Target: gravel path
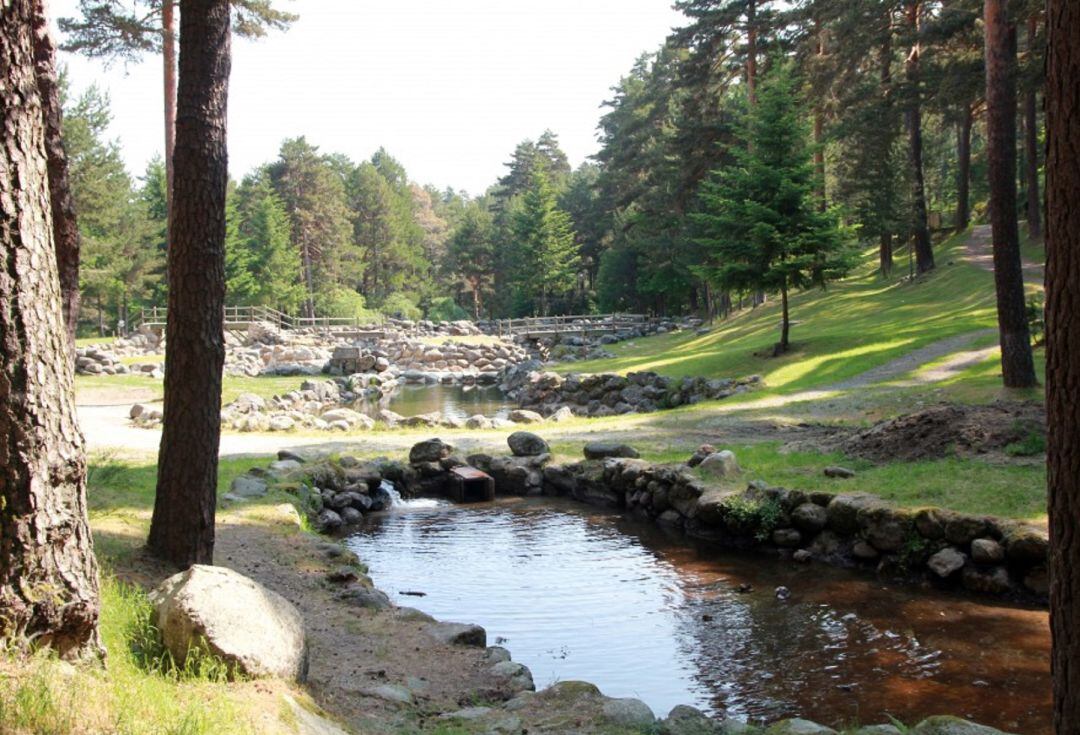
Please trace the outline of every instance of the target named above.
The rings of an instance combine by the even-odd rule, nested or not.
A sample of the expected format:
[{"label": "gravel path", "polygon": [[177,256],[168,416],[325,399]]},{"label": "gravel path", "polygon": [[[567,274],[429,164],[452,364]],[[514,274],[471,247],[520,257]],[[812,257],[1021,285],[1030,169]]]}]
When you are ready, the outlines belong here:
[{"label": "gravel path", "polygon": [[[966,254],[965,259],[979,268],[989,272],[994,272],[992,230],[990,225],[977,225],[972,228],[971,233],[965,245]],[[1025,283],[1041,286],[1044,282],[1044,265],[1024,258],[1022,265]]]}]

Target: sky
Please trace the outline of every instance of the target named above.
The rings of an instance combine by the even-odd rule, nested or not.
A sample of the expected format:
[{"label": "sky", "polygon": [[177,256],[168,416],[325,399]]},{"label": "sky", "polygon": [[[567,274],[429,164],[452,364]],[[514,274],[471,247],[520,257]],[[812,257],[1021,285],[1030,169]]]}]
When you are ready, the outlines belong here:
[{"label": "sky", "polygon": [[[502,174],[516,144],[552,129],[575,167],[597,150],[596,127],[604,100],[641,53],[655,51],[682,16],[671,8],[671,0],[278,0],[277,5],[301,16],[289,31],[254,41],[234,39],[228,126],[230,170],[236,179],[255,166],[274,159],[283,139],[303,135],[325,153],[338,152],[363,161],[382,145],[403,164],[413,181],[480,194]],[[114,118],[109,135],[119,139],[128,168],[137,175],[163,147],[161,61],[152,55],[137,64],[109,66],[62,52],[75,94],[93,82],[110,93]],[[78,0],[52,0],[53,18],[74,15]]]}]

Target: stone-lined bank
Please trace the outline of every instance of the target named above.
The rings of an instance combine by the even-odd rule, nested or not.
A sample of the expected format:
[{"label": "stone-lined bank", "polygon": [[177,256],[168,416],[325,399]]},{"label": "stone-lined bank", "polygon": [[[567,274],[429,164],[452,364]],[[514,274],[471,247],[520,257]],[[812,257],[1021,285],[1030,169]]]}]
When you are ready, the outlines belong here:
[{"label": "stone-lined bank", "polygon": [[682,465],[657,465],[639,459],[631,446],[595,442],[585,446],[585,461],[553,465],[546,441],[533,433],[518,431],[508,437],[511,454],[500,456],[481,454],[459,457],[452,446],[436,438],[414,445],[406,463],[383,459],[365,463],[351,458],[305,466],[295,458],[279,462],[274,470],[298,473],[297,493],[321,530],[334,531],[360,518],[373,507],[372,499],[390,482],[405,497],[451,495],[452,469],[471,465],[493,477],[497,495],[569,497],[587,504],[622,511],[719,547],[770,553],[797,563],[819,562],[838,566],[866,568],[894,578],[962,588],[971,592],[1046,604],[1048,539],[1040,532],[1018,521],[959,513],[938,508],[902,509],[866,493],[810,493],[753,482],[741,491],[721,489],[703,479],[703,472],[730,479],[739,473],[733,453],[705,447]]},{"label": "stone-lined bank", "polygon": [[[390,598],[365,579],[363,586],[350,585],[338,596],[344,604],[380,610],[418,622],[433,640],[448,646],[476,650],[493,685],[485,693],[483,705],[424,713],[431,724],[456,725],[469,732],[572,732],[588,735],[595,733],[645,733],[667,735],[838,735],[835,729],[801,718],[781,720],[766,727],[754,727],[735,719],[710,717],[690,706],[677,706],[662,720],[640,699],[607,697],[590,682],[563,681],[537,692],[529,668],[511,660],[508,650],[495,646],[487,647],[487,634],[481,626],[457,623],[441,623],[411,608],[396,608]],[[276,484],[303,497],[309,512],[321,505],[313,490],[324,485],[317,497],[339,503],[348,499],[347,509],[356,499],[335,497],[354,493],[378,501],[367,507],[373,511],[390,500],[384,478],[393,477],[419,494],[438,489],[437,479],[456,463],[451,447],[437,439],[415,445],[407,463],[380,459],[366,463],[351,457],[308,463],[298,456],[284,451],[268,470],[258,470],[237,479],[227,500],[237,502],[266,493],[269,485]],[[952,717],[936,716],[903,730],[890,723],[843,730],[850,735],[1005,735],[1001,731]],[[506,467],[542,468],[540,486],[543,493],[545,471],[552,468],[544,454],[528,454],[545,448],[540,437],[519,431],[510,442],[516,454],[491,460],[509,460]],[[409,683],[388,682],[378,687],[364,689],[365,694],[405,708],[415,700]],[[623,445],[590,445],[587,452],[603,464],[633,462],[634,458],[604,456],[634,454],[632,449]],[[343,572],[334,571],[327,576],[331,584],[339,585],[343,576],[364,578],[352,566]],[[586,501],[607,504],[611,497],[600,495]],[[473,701],[476,694],[462,693],[461,702]],[[732,469],[731,457],[723,457],[723,466]]]}]

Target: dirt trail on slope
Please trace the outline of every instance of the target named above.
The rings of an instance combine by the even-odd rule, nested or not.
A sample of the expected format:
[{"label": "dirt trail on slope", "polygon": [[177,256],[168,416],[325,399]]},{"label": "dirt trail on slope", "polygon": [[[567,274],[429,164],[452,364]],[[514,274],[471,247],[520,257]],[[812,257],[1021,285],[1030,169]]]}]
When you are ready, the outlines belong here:
[{"label": "dirt trail on slope", "polygon": [[[990,272],[994,272],[992,230],[990,225],[977,225],[972,228],[971,234],[965,244],[966,255],[964,259],[981,269]],[[1044,265],[1027,259],[1022,259],[1022,266],[1025,283],[1042,286],[1044,281]]]}]

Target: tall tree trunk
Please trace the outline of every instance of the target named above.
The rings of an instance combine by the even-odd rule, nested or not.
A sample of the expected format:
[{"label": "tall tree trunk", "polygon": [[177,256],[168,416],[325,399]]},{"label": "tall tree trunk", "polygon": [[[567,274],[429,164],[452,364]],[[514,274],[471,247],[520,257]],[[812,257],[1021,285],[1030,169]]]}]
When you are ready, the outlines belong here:
[{"label": "tall tree trunk", "polygon": [[[825,115],[823,99],[825,95],[824,90],[820,90],[816,93],[821,97],[815,100],[813,126],[814,158],[814,164],[816,183],[816,194],[820,211],[824,212],[827,208],[825,166],[824,133],[824,125]],[[823,28],[819,18],[815,16],[814,20],[816,43],[816,53],[819,67],[824,67],[825,47],[825,40]]]},{"label": "tall tree trunk", "polygon": [[63,321],[60,285],[53,239],[43,106],[35,77],[35,24],[38,19],[34,0],[8,0],[0,5],[0,256],[0,637],[15,645],[24,642],[53,647],[64,658],[103,656],[98,631],[98,574],[87,517],[84,439],[77,424],[73,394],[73,363]]},{"label": "tall tree trunk", "polygon": [[913,39],[911,49],[905,65],[909,98],[906,114],[909,139],[909,164],[911,171],[912,222],[911,226],[918,274],[934,269],[934,258],[929,234],[923,162],[923,149],[921,119],[920,62],[921,0],[907,0],[906,10],[909,29]]},{"label": "tall tree trunk", "polygon": [[747,7],[747,48],[746,75],[748,99],[751,105],[756,104],[757,74],[757,47],[758,33],[756,13],[757,7],[757,0],[750,0]]},{"label": "tall tree trunk", "polygon": [[880,243],[879,248],[879,254],[880,272],[883,277],[887,277],[891,274],[893,267],[893,233],[885,231],[881,233],[879,239]]},{"label": "tall tree trunk", "polygon": [[220,408],[224,344],[223,336],[225,208],[227,178],[226,111],[230,58],[230,16],[228,0],[181,0],[180,62],[174,190],[168,258],[168,311],[163,433],[160,445],[156,496],[148,543],[152,553],[181,568],[213,561],[214,529],[220,425]]},{"label": "tall tree trunk", "polygon": [[958,169],[957,176],[957,204],[955,225],[958,230],[964,230],[970,225],[970,195],[971,139],[973,116],[971,105],[967,104],[963,109],[960,123],[957,130]]},{"label": "tall tree trunk", "polygon": [[41,99],[46,145],[47,166],[54,240],[61,292],[61,304],[68,340],[74,346],[80,303],[79,277],[80,237],[70,185],[67,159],[62,140],[62,108],[56,69],[56,46],[49,30],[47,0],[36,0],[33,24],[35,73],[38,90]]},{"label": "tall tree trunk", "polygon": [[1080,442],[1080,320],[1076,317],[1080,298],[1080,161],[1080,29],[1080,4],[1072,0],[1048,0],[1047,7],[1048,54],[1046,95],[1047,296],[1046,307],[1048,437],[1047,453],[1050,542],[1050,624],[1052,637],[1053,721],[1057,735],[1080,733]]},{"label": "tall tree trunk", "polygon": [[790,330],[789,307],[788,290],[786,278],[781,286],[782,319],[781,338],[774,350],[774,356],[778,356],[787,352],[789,348],[789,334]]},{"label": "tall tree trunk", "polygon": [[166,205],[167,219],[171,217],[174,180],[174,167],[173,158],[175,147],[175,141],[177,106],[177,80],[176,75],[177,63],[175,9],[175,0],[163,0],[162,5],[163,88],[166,180]]},{"label": "tall tree trunk", "polygon": [[[1038,138],[1037,93],[1034,87],[1025,92],[1025,148],[1027,204],[1027,213],[1029,233],[1032,238],[1042,238],[1042,228],[1041,224],[1042,208],[1040,193],[1039,172]],[[1027,33],[1028,51],[1034,53],[1038,24],[1037,16],[1033,14],[1028,18]]]},{"label": "tall tree trunk", "polygon": [[1032,354],[1030,333],[1027,321],[1017,218],[1016,159],[1016,26],[1008,17],[1008,0],[984,0],[984,11],[987,120],[987,142],[994,269],[1004,385],[1010,388],[1032,387],[1037,384]]}]

